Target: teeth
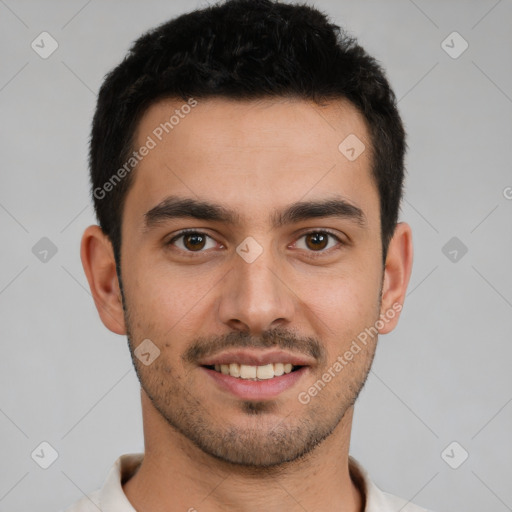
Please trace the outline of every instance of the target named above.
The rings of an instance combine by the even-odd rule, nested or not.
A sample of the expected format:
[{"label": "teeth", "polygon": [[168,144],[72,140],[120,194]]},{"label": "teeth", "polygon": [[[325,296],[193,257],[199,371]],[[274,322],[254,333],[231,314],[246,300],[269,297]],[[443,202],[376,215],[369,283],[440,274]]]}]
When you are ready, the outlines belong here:
[{"label": "teeth", "polygon": [[240,377],[241,375],[241,369],[239,364],[235,363],[231,363],[229,366],[229,374],[234,377]]},{"label": "teeth", "polygon": [[274,377],[275,373],[273,364],[268,364],[264,366],[258,366],[257,369],[256,377],[259,379],[269,379]]},{"label": "teeth", "polygon": [[280,376],[284,374],[284,364],[282,363],[278,363],[274,364],[274,375],[276,376]]},{"label": "teeth", "polygon": [[251,380],[264,380],[290,373],[292,370],[293,366],[290,362],[285,364],[281,363],[270,364],[259,366],[246,365],[235,363],[228,364],[216,365],[214,366],[215,370],[225,375],[229,375],[234,377]]},{"label": "teeth", "polygon": [[244,364],[240,365],[240,377],[243,379],[253,379],[257,377],[257,367],[255,366],[243,365]]}]

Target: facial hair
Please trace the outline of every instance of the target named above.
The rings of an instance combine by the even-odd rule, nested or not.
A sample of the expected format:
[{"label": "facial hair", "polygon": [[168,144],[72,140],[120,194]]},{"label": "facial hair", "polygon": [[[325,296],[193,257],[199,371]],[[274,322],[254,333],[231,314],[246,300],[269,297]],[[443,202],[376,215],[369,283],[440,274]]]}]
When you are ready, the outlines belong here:
[{"label": "facial hair", "polygon": [[[145,366],[134,354],[134,340],[139,338],[132,327],[140,328],[143,324],[131,311],[125,299],[120,281],[120,287],[125,315],[125,325],[133,364],[142,388],[157,411],[172,429],[179,433],[204,453],[221,461],[242,466],[256,470],[280,466],[306,458],[323,441],[331,435],[355,402],[367,379],[374,356],[375,346],[367,346],[368,353],[359,359],[359,363],[336,379],[342,379],[343,386],[332,387],[330,392],[321,391],[309,404],[301,406],[298,414],[279,415],[286,403],[279,399],[267,401],[239,400],[236,406],[237,419],[241,414],[242,420],[235,424],[213,412],[199,392],[193,392],[194,371],[197,375],[197,360],[228,348],[265,348],[272,347],[304,354],[316,358],[319,378],[329,365],[323,345],[316,338],[299,336],[295,331],[279,328],[266,331],[256,338],[245,331],[234,331],[222,336],[195,338],[179,358],[159,357],[149,366]],[[162,340],[152,339],[161,349],[165,344]]]}]

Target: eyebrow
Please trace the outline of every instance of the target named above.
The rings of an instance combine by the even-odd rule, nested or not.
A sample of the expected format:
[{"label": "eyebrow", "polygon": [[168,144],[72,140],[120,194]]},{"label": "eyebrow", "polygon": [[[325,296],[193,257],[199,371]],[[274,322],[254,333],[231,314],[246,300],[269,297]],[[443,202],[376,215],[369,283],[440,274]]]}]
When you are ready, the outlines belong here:
[{"label": "eyebrow", "polygon": [[[235,225],[240,223],[240,214],[222,205],[196,199],[173,196],[169,196],[144,214],[145,224],[143,228],[147,231],[167,220],[179,218],[188,218],[200,220],[218,222]],[[367,219],[363,210],[340,197],[330,199],[311,201],[302,201],[291,204],[281,211],[275,211],[269,216],[273,228],[277,228],[309,219],[334,217],[348,220],[363,228],[367,226]]]}]

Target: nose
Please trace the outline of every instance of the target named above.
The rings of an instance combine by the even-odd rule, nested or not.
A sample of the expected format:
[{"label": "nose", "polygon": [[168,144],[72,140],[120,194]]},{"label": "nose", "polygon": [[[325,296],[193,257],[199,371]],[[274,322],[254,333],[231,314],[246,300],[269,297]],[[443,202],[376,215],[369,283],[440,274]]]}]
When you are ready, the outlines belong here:
[{"label": "nose", "polygon": [[276,259],[270,249],[266,249],[255,261],[249,263],[237,255],[231,270],[226,276],[224,282],[221,286],[220,301],[218,312],[220,321],[231,328],[252,333],[258,335],[265,331],[278,327],[286,327],[291,323],[296,306],[296,296],[286,283],[286,279],[279,270],[282,266],[277,264]]}]

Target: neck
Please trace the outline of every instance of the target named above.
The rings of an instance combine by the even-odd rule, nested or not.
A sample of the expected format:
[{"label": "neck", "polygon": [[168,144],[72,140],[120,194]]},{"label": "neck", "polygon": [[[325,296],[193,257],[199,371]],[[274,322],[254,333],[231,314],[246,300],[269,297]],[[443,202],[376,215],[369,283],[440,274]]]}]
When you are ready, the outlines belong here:
[{"label": "neck", "polygon": [[292,512],[331,510],[342,512],[362,512],[363,497],[350,477],[348,456],[353,409],[349,409],[333,433],[311,452],[299,460],[268,468],[252,468],[221,461],[205,453],[169,425],[154,408],[144,392],[142,393],[145,446],[144,460],[135,475],[122,486],[128,499],[138,512],[154,512],[180,510],[185,511],[216,512],[234,510],[242,512],[254,512],[264,510],[270,512],[286,510]]}]

